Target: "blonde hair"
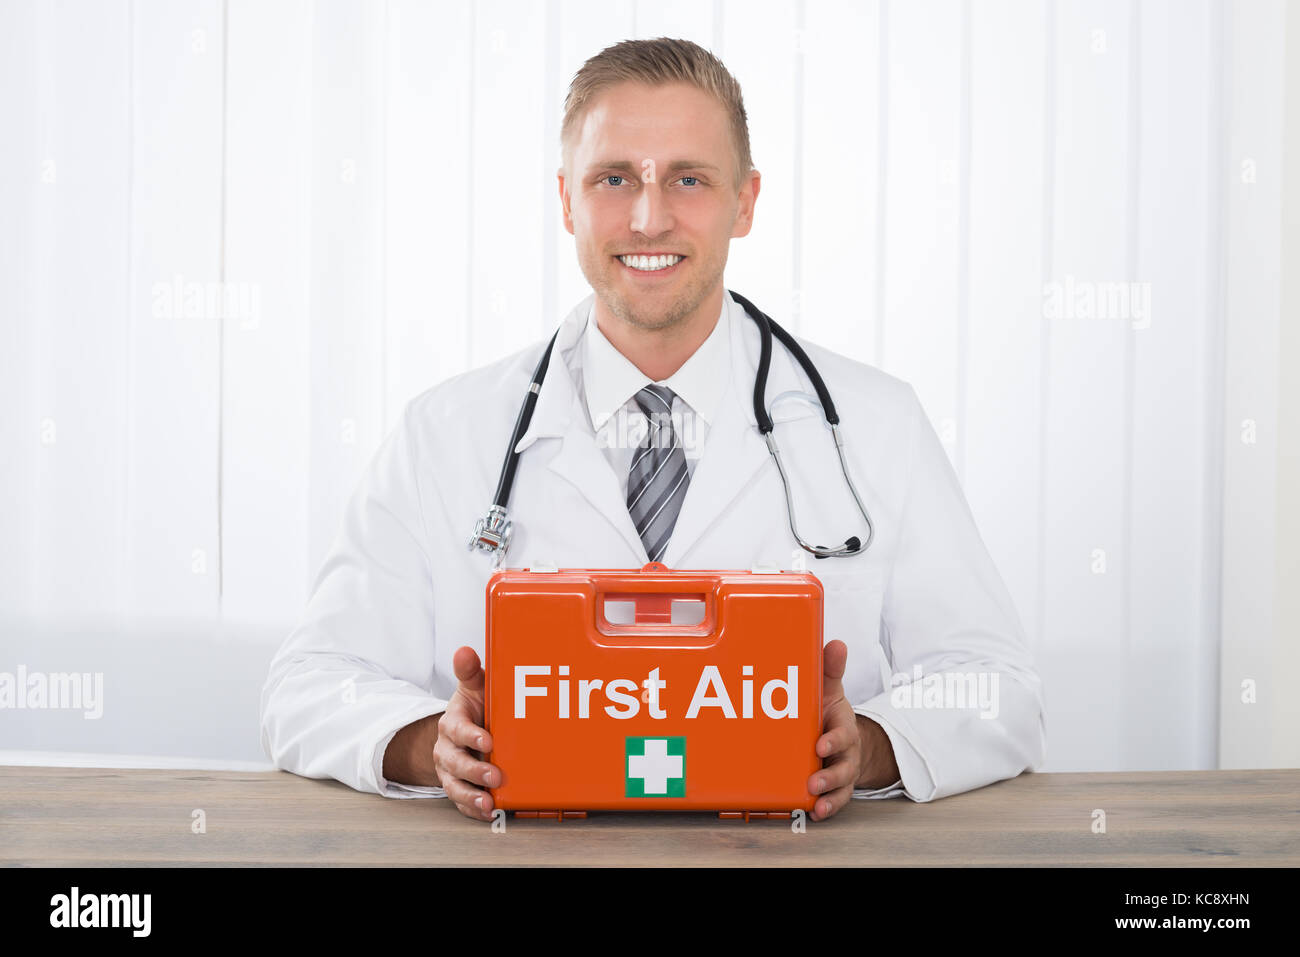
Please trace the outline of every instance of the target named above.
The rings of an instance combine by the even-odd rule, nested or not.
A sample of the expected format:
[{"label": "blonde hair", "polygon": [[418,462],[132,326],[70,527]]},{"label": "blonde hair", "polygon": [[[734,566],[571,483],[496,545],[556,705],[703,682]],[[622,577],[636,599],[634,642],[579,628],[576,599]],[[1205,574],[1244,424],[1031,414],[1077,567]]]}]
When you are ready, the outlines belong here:
[{"label": "blonde hair", "polygon": [[651,39],[627,40],[606,48],[584,62],[572,79],[565,102],[561,136],[561,147],[567,173],[572,139],[595,98],[606,89],[620,83],[631,81],[655,86],[683,82],[709,93],[719,101],[727,114],[736,151],[736,185],[738,189],[748,171],[753,169],[746,113],[739,83],[718,58],[707,50],[688,40],[665,37]]}]

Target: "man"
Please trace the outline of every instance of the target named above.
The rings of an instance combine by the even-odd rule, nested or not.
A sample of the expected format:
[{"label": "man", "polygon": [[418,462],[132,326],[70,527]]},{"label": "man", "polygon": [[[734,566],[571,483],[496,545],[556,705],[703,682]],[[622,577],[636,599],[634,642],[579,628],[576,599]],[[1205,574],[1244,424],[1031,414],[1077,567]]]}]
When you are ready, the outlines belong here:
[{"label": "man", "polygon": [[[575,237],[581,268],[595,292],[563,322],[521,451],[510,513],[519,519],[508,564],[628,568],[656,559],[674,568],[742,568],[793,554],[782,488],[750,409],[759,332],[722,282],[730,240],[749,234],[762,178],[752,166],[740,87],[717,59],[693,43],[662,38],[617,44],[588,61],[574,78],[566,104],[558,185],[566,227]],[[504,443],[544,343],[450,380],[412,400],[351,501],[338,539],[321,569],[305,618],[275,657],[263,694],[263,746],[280,767],[395,797],[446,794],[467,817],[489,821],[502,770],[482,759],[493,747],[483,719],[482,639],[488,558],[465,550],[465,537],[489,504]],[[907,796],[923,802],[1015,775],[1042,762],[1045,745],[1041,693],[1015,609],[979,537],[945,453],[909,385],[869,367],[803,342],[839,406],[850,464],[877,529],[864,555],[811,562],[826,588],[822,768],[809,779],[816,821],[834,815],[853,797]],[[812,541],[838,541],[862,530],[818,409],[788,404],[774,417]],[[769,396],[811,388],[778,343],[772,353]]]}]

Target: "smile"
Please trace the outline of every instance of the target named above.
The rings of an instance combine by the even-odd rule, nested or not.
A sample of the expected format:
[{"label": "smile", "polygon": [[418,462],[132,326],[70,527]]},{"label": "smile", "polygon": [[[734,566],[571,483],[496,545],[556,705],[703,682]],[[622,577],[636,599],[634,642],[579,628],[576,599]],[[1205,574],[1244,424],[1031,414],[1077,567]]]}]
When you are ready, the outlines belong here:
[{"label": "smile", "polygon": [[623,265],[635,271],[645,273],[655,273],[671,270],[686,257],[681,256],[664,254],[665,255],[640,256],[632,255],[616,257]]}]

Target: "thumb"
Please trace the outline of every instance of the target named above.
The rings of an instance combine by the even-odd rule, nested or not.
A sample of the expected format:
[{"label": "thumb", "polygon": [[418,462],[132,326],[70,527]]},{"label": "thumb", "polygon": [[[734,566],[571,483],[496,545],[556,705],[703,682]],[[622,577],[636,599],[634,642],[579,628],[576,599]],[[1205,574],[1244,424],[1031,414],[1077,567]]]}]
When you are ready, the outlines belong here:
[{"label": "thumb", "polygon": [[823,651],[823,671],[824,675],[823,692],[823,699],[833,699],[843,695],[842,678],[846,669],[848,652],[847,645],[841,640],[835,639],[825,644]]},{"label": "thumb", "polygon": [[469,693],[481,695],[483,691],[485,682],[485,674],[481,666],[477,652],[469,646],[460,646],[453,655],[453,668],[461,689]]}]

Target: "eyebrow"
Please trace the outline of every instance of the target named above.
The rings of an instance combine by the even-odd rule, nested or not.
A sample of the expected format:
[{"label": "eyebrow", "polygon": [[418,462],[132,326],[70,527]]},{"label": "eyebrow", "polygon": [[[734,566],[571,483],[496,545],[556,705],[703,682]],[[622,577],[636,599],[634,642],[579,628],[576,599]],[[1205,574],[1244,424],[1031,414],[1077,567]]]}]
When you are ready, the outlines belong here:
[{"label": "eyebrow", "polygon": [[[673,172],[688,169],[705,169],[718,171],[718,167],[707,162],[696,160],[677,160],[667,165],[668,171]],[[639,170],[641,167],[626,160],[610,160],[589,165],[589,170],[604,169],[613,169],[631,172]]]}]

